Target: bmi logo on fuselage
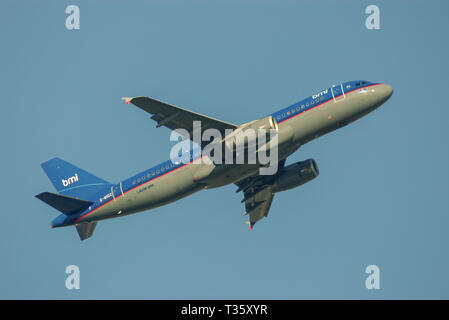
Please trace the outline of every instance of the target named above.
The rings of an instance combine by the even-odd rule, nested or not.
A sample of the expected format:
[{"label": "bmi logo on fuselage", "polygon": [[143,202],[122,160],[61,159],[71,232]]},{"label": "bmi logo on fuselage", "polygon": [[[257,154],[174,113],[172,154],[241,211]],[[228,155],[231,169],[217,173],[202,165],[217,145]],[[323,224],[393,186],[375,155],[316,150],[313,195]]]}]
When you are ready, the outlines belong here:
[{"label": "bmi logo on fuselage", "polygon": [[328,89],[324,90],[319,93],[312,96],[313,99],[315,99],[328,93]]},{"label": "bmi logo on fuselage", "polygon": [[78,176],[76,173],[75,175],[67,179],[63,179],[61,180],[64,187],[68,186],[69,185],[78,181],[79,181]]}]

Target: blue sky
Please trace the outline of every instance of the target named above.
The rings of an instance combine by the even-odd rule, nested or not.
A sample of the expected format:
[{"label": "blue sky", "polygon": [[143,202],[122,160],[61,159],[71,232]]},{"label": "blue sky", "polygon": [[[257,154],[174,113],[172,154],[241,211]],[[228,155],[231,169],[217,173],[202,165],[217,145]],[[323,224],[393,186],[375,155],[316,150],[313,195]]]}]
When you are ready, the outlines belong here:
[{"label": "blue sky", "polygon": [[[449,174],[447,84],[449,75],[447,24],[448,1],[193,1],[24,1],[9,0],[0,2],[0,90],[2,113],[0,118],[2,219],[0,238],[0,298],[61,299],[95,298],[178,299],[329,299],[449,298],[449,261],[448,208]],[[234,185],[202,192],[162,208],[99,223],[92,239],[80,243],[74,228],[50,230],[49,223],[58,213],[33,197],[42,191],[55,192],[39,164],[57,156],[114,183],[170,158],[169,129],[157,128],[146,113],[119,100],[123,96],[148,95],[231,123],[243,123],[267,115],[333,84],[356,79],[387,83],[395,87],[394,95],[383,107],[355,123],[305,145],[287,160],[291,163],[313,157],[320,168],[320,177],[304,186],[276,195],[269,216],[250,232],[241,214],[244,210]],[[73,3],[80,7],[82,28],[70,31],[65,28],[65,7]],[[366,290],[364,269],[373,263],[381,268],[380,290]],[[371,3],[380,7],[381,30],[365,29],[365,7]],[[81,290],[65,289],[65,268],[73,263],[81,270]]]}]

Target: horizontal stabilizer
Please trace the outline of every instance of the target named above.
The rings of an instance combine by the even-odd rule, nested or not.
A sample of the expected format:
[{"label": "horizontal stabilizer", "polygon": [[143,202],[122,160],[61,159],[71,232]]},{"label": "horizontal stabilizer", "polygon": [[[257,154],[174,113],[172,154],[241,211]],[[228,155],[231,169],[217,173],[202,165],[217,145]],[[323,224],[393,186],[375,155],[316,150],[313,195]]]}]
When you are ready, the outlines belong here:
[{"label": "horizontal stabilizer", "polygon": [[66,215],[71,215],[79,212],[85,209],[90,206],[92,202],[75,198],[48,192],[43,192],[35,197],[51,206]]},{"label": "horizontal stabilizer", "polygon": [[80,239],[80,240],[84,240],[92,236],[97,224],[97,222],[86,222],[88,223],[84,223],[78,224],[75,226],[79,235]]}]

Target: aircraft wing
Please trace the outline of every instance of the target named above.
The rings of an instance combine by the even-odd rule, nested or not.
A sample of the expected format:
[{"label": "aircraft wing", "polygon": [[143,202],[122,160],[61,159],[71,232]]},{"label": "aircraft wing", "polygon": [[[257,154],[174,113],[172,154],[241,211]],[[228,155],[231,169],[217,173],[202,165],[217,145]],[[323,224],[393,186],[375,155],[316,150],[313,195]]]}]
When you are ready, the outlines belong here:
[{"label": "aircraft wing", "polygon": [[188,131],[191,139],[193,139],[193,121],[201,121],[201,137],[204,130],[211,128],[214,128],[220,131],[223,138],[225,135],[225,129],[237,129],[236,125],[219,120],[184,109],[149,97],[136,97],[132,98],[122,98],[127,104],[131,103],[145,111],[152,114],[151,119],[155,120],[157,123],[156,127],[164,126],[172,130],[175,130],[181,128]]},{"label": "aircraft wing", "polygon": [[[249,215],[249,219],[248,223],[251,230],[255,223],[263,218],[268,216],[269,211],[275,194],[272,191],[272,187],[274,176],[268,176],[254,175],[235,183],[238,187],[237,192],[243,191],[244,195],[242,202],[245,202],[245,210],[244,215]],[[278,168],[283,168],[285,164],[285,158],[278,163]]]},{"label": "aircraft wing", "polygon": [[[251,230],[255,223],[268,215],[274,195],[271,191],[271,187],[267,187],[254,195],[251,195],[250,192],[245,192],[245,214],[249,214],[249,223]],[[249,197],[246,198],[247,193]]]}]

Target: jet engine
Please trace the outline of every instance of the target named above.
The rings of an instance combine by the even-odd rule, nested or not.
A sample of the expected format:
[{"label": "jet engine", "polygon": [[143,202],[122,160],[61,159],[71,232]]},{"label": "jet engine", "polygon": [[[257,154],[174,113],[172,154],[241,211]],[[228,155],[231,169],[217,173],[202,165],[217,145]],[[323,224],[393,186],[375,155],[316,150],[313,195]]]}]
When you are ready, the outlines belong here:
[{"label": "jet engine", "polygon": [[257,145],[257,141],[259,133],[259,130],[265,129],[266,131],[265,143],[269,142],[270,138],[270,129],[276,130],[276,134],[278,131],[278,125],[276,121],[273,116],[269,116],[262,119],[252,121],[247,123],[240,126],[233,132],[229,135],[225,137],[224,141],[227,147],[232,150],[242,150],[246,149],[250,146],[255,146],[259,148],[262,147]]},{"label": "jet engine", "polygon": [[274,193],[283,191],[291,189],[306,183],[317,177],[319,173],[318,167],[314,159],[309,159],[304,161],[298,162],[283,168],[277,175],[274,180],[273,185],[272,192]]}]

